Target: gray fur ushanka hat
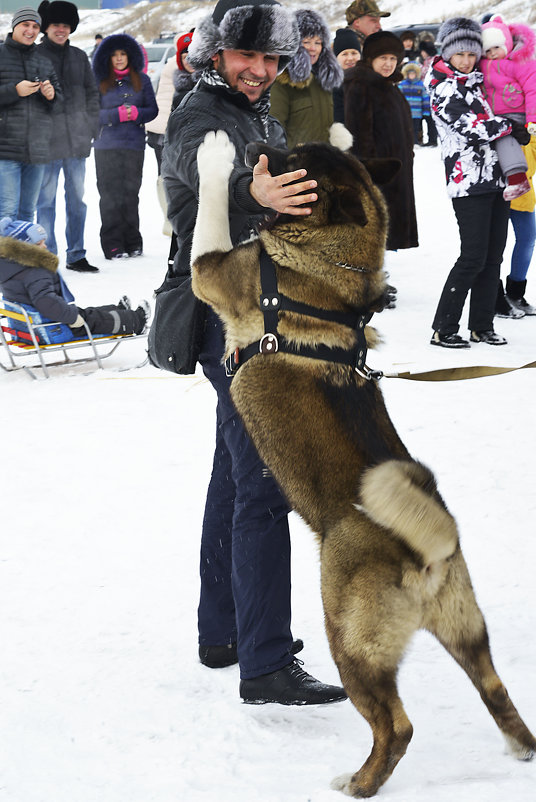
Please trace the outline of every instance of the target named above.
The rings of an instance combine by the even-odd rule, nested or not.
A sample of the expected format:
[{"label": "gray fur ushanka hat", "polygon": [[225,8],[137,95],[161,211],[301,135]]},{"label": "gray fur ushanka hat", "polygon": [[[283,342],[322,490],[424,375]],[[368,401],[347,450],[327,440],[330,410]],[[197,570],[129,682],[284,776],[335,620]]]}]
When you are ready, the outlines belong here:
[{"label": "gray fur ushanka hat", "polygon": [[[299,31],[300,41],[305,38],[319,37],[322,42],[322,50],[313,69],[322,89],[329,91],[342,84],[343,78],[343,72],[330,46],[331,36],[326,20],[320,13],[309,9],[300,9],[295,12]],[[311,72],[311,63],[309,55],[301,43],[296,53],[289,63],[287,69],[290,78],[293,83],[300,83],[307,80]]]},{"label": "gray fur ushanka hat", "polygon": [[299,33],[294,15],[274,0],[219,0],[211,15],[205,17],[195,29],[191,43],[188,49],[188,61],[196,69],[213,66],[210,58],[222,50],[250,50],[280,56],[279,69],[282,70],[297,50],[299,43]]},{"label": "gray fur ushanka hat", "polygon": [[471,19],[462,17],[457,17],[446,20],[441,26],[436,37],[442,46],[441,55],[444,61],[448,62],[452,56],[459,52],[467,51],[475,54],[478,62],[482,54],[482,30],[480,24]]}]

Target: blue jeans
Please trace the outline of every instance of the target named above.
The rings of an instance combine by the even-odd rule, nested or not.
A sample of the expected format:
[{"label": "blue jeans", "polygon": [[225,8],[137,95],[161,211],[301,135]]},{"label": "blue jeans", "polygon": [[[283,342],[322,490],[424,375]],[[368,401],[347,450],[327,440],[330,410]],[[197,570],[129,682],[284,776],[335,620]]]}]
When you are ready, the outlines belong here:
[{"label": "blue jeans", "polygon": [[536,225],[535,212],[521,211],[510,209],[510,217],[515,235],[515,245],[512,253],[510,274],[509,278],[514,281],[525,281],[531,261],[535,245],[536,237]]},{"label": "blue jeans", "polygon": [[7,216],[12,218],[33,222],[38,197],[45,168],[45,164],[32,164],[0,159],[0,219]]},{"label": "blue jeans", "polygon": [[83,200],[86,162],[86,158],[71,158],[49,162],[46,166],[37,204],[37,222],[41,224],[47,232],[47,248],[57,255],[57,245],[54,232],[56,212],[56,198],[59,174],[63,168],[66,212],[66,219],[67,263],[69,264],[85,257],[86,253],[84,246],[84,232],[87,208]]}]

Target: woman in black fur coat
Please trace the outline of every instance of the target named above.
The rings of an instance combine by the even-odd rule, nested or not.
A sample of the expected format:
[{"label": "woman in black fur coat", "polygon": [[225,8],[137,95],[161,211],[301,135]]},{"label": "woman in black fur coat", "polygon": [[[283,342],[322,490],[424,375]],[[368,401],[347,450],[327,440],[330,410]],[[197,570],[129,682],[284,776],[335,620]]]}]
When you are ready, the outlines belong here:
[{"label": "woman in black fur coat", "polygon": [[400,170],[390,182],[382,187],[389,211],[390,221],[387,250],[418,247],[418,239],[413,180],[413,130],[409,105],[396,85],[402,78],[399,68],[404,57],[404,48],[399,38],[387,31],[379,31],[367,37],[363,45],[362,58],[352,69],[346,71],[344,83],[345,124],[354,137],[352,152],[360,159],[380,157],[390,157],[398,159],[401,163]]}]

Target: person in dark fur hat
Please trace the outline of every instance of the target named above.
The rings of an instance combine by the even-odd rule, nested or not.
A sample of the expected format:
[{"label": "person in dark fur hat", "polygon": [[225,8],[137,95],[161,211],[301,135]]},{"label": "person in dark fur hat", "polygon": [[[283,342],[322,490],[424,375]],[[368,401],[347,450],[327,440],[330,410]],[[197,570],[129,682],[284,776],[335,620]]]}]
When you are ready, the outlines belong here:
[{"label": "person in dark fur hat", "polygon": [[67,268],[81,272],[98,272],[98,268],[88,263],[84,243],[84,235],[87,207],[83,201],[87,158],[90,154],[92,139],[98,135],[99,125],[99,95],[87,55],[84,51],[71,45],[69,36],[77,27],[79,20],[77,6],[70,2],[43,0],[38,9],[43,21],[42,26],[45,34],[37,49],[52,62],[64,93],[64,100],[53,118],[50,159],[46,166],[37,203],[37,219],[47,232],[47,248],[57,254],[57,245],[55,235],[56,201],[59,174],[63,171],[65,191],[66,237],[67,244],[66,263]]},{"label": "person in dark fur hat", "polygon": [[404,56],[403,63],[414,62],[418,59],[418,53],[416,45],[416,36],[414,32],[410,30],[407,30],[398,35],[404,47]]},{"label": "person in dark fur hat", "polygon": [[418,239],[413,180],[413,128],[409,105],[397,86],[402,77],[400,69],[404,55],[404,46],[397,36],[387,31],[379,31],[365,38],[361,61],[345,73],[344,89],[345,103],[345,123],[354,138],[352,150],[358,158],[393,157],[401,162],[400,170],[392,180],[382,188],[388,206],[390,219],[387,250],[418,247]]},{"label": "person in dark fur hat", "polygon": [[343,72],[330,46],[331,37],[326,20],[320,13],[307,9],[300,9],[296,13],[301,42],[300,47],[285,69],[278,77],[272,89],[270,111],[281,122],[286,132],[289,149],[298,143],[310,141],[319,141],[330,142],[330,129],[334,121],[332,91],[342,84]]},{"label": "person in dark fur hat", "polygon": [[[9,307],[10,302],[24,306],[30,314],[34,323],[58,322],[58,327],[37,328],[39,338],[43,343],[62,342],[87,337],[84,321],[92,334],[139,334],[144,330],[150,310],[148,302],[143,300],[137,309],[131,309],[129,299],[125,296],[116,304],[83,308],[76,306],[74,298],[58,270],[58,257],[47,249],[45,244],[46,230],[40,225],[7,217],[0,220],[0,286],[5,306],[16,311],[16,307]],[[18,331],[26,332],[25,325],[13,320],[12,327]],[[19,335],[20,339],[27,341],[27,337]]]},{"label": "person in dark fur hat", "polygon": [[[200,570],[201,585],[198,612],[199,660],[212,669],[240,663],[240,697],[247,703],[319,704],[344,700],[344,689],[326,685],[305,672],[293,656],[304,646],[300,640],[293,641],[290,623],[290,544],[287,502],[273,477],[264,466],[229,396],[230,379],[223,366],[224,339],[221,321],[212,309],[203,305],[197,318],[184,325],[183,333],[193,341],[192,331],[201,322],[203,336],[192,352],[217,393],[215,453],[202,526]],[[187,94],[168,120],[162,167],[168,202],[168,213],[179,249],[161,290],[165,290],[191,277],[190,256],[199,198],[198,147],[215,131],[224,131],[235,148],[234,168],[228,178],[230,235],[233,245],[250,238],[257,226],[276,213],[310,215],[316,182],[307,180],[305,170],[295,170],[283,176],[272,176],[266,155],[252,169],[243,166],[246,144],[261,140],[277,148],[286,145],[282,125],[269,114],[269,92],[279,70],[284,68],[299,46],[299,35],[294,14],[272,0],[219,0],[212,12],[197,25],[188,50],[188,61],[195,70],[204,70],[195,90]]]},{"label": "person in dark fur hat", "polygon": [[135,39],[126,34],[115,34],[105,38],[93,56],[93,69],[100,92],[100,134],[94,143],[97,183],[100,199],[101,228],[100,233],[101,246],[106,259],[112,259],[141,256],[143,249],[142,236],[139,229],[139,192],[141,185],[146,135],[144,124],[157,117],[158,109],[151,81],[144,71],[145,62],[143,51]]}]

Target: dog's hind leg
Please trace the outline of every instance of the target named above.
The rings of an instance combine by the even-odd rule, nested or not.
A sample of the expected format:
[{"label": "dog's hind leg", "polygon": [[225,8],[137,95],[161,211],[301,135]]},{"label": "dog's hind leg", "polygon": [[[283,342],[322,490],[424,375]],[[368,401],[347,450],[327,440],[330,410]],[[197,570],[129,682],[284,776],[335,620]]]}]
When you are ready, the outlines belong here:
[{"label": "dog's hind leg", "polygon": [[386,672],[374,677],[369,666],[350,660],[338,660],[339,670],[344,687],[352,703],[368,722],[372,730],[374,740],[371,753],[361,768],[354,774],[343,775],[334,779],[330,787],[356,798],[367,798],[375,795],[390,776],[405,753],[413,733],[413,728],[405,712],[396,687],[396,671]]},{"label": "dog's hind leg", "polygon": [[519,715],[493,665],[485,622],[475,598],[467,568],[459,550],[451,562],[449,575],[425,621],[424,625],[440,642],[465,671],[477,689],[483,701],[504,736],[508,749],[519,760],[531,760],[536,750],[536,740]]},{"label": "dog's hind leg", "polygon": [[228,181],[234,167],[235,148],[224,131],[209,131],[198,149],[197,160],[199,179],[199,203],[191,250],[191,265],[199,257],[206,253],[217,251],[229,252],[232,248],[229,226],[228,195]]}]

